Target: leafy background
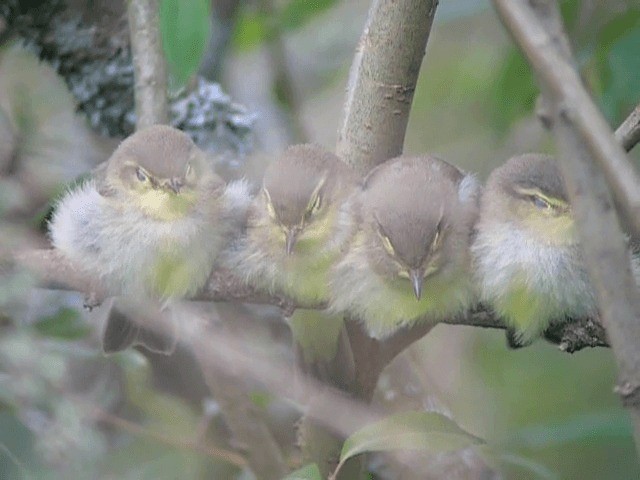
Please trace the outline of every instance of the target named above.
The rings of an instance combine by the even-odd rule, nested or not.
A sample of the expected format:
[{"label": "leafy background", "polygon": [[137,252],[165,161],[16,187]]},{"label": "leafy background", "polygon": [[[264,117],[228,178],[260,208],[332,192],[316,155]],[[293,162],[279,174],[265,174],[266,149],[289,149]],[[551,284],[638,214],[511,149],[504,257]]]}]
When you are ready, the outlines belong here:
[{"label": "leafy background", "polygon": [[[153,362],[132,351],[107,359],[100,355],[91,319],[81,310],[79,295],[28,291],[29,277],[5,274],[0,271],[0,478],[147,478],[151,479],[250,478],[248,472],[231,464],[215,448],[226,449],[228,435],[213,401],[202,402],[203,393],[159,385]],[[610,350],[600,348],[567,356],[541,341],[520,351],[507,351],[502,333],[471,328],[439,326],[402,357],[413,367],[409,373],[394,377],[401,361],[396,361],[382,378],[378,402],[393,412],[404,406],[446,412],[457,424],[492,447],[487,457],[508,478],[640,479],[640,470],[627,417],[612,390],[616,370]],[[210,72],[234,98],[257,112],[255,155],[245,159],[246,175],[258,178],[267,158],[292,140],[292,124],[309,139],[333,148],[348,70],[369,1],[285,0],[274,2],[245,2],[231,22],[222,71]],[[527,151],[553,151],[553,143],[532,115],[537,89],[528,65],[509,40],[486,1],[452,0],[440,4],[415,98],[406,141],[406,152],[434,152],[482,177],[512,154]],[[640,100],[640,8],[635,1],[571,0],[561,3],[582,76],[613,127],[617,126]],[[186,84],[198,69],[217,24],[211,22],[212,2],[161,0],[161,26],[174,89]],[[280,401],[256,389],[255,402],[282,430],[283,441],[291,441],[291,413],[283,416]],[[275,79],[280,67],[289,71],[295,100],[278,97]],[[213,449],[204,453],[193,448],[193,434],[207,417],[206,440]],[[269,55],[275,39],[284,40],[288,64],[277,66]],[[301,478],[315,478],[313,467],[307,467]],[[0,101],[0,113],[9,116],[8,106]],[[124,425],[111,416],[127,420]]]}]

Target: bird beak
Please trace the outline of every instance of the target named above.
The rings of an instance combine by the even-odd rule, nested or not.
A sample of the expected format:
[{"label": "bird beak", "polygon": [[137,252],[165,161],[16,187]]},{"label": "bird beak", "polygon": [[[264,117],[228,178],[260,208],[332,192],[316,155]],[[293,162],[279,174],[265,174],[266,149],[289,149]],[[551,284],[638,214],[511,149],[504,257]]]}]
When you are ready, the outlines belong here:
[{"label": "bird beak", "polygon": [[176,194],[179,194],[181,189],[182,183],[179,178],[173,178],[166,183],[165,184],[166,188],[167,188]]},{"label": "bird beak", "polygon": [[409,272],[409,276],[411,281],[416,299],[420,300],[422,293],[423,284],[424,278],[424,273],[422,269],[411,269]]},{"label": "bird beak", "polygon": [[287,255],[291,255],[293,252],[293,250],[297,240],[298,231],[295,229],[290,229],[286,231],[286,243],[285,248]]}]

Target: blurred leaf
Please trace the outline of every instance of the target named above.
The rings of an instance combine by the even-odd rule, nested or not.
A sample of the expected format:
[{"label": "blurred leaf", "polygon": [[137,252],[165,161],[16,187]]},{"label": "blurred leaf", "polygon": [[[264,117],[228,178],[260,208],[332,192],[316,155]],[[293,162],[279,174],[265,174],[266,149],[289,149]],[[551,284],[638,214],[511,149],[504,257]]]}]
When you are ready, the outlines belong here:
[{"label": "blurred leaf", "polygon": [[318,467],[315,463],[307,465],[285,477],[283,480],[322,480],[322,476]]},{"label": "blurred leaf", "polygon": [[252,8],[245,8],[238,19],[233,41],[236,48],[245,51],[254,48],[272,36],[274,31],[290,31],[298,29],[305,25],[315,17],[333,6],[338,0],[318,0],[311,2],[307,0],[290,0],[280,9],[274,8],[274,15],[269,15],[263,10]]},{"label": "blurred leaf", "polygon": [[509,447],[505,449],[497,448],[495,446],[484,445],[477,447],[476,451],[485,463],[492,469],[500,472],[507,478],[517,478],[522,480],[531,478],[549,480],[560,480],[561,476],[556,473],[540,462],[524,456],[507,451]]},{"label": "blurred leaf", "polygon": [[540,463],[524,457],[523,456],[507,453],[502,454],[498,455],[497,459],[504,464],[512,465],[522,470],[525,470],[535,475],[536,478],[547,480],[561,480],[559,475]]},{"label": "blurred leaf", "polygon": [[637,78],[640,71],[640,56],[638,52],[640,48],[640,9],[634,9],[623,13],[616,17],[603,28],[599,36],[595,53],[595,62],[602,92],[602,101],[605,112],[611,122],[618,123],[637,102],[640,97],[640,83]]},{"label": "blurred leaf", "polygon": [[257,407],[262,410],[266,410],[272,402],[272,396],[265,392],[255,391],[250,393],[250,398],[252,403]]},{"label": "blurred leaf", "polygon": [[622,411],[612,411],[614,412],[582,414],[569,419],[565,422],[548,425],[539,425],[522,428],[515,433],[506,443],[510,446],[519,446],[543,448],[570,442],[577,442],[585,440],[592,441],[600,437],[615,437],[632,438],[633,432],[626,413]]},{"label": "blurred leaf", "polygon": [[507,55],[503,63],[497,70],[494,82],[494,101],[491,109],[492,123],[499,134],[506,132],[512,125],[514,121],[532,111],[538,91],[532,72],[524,56],[513,47]]},{"label": "blurred leaf", "polygon": [[2,412],[0,415],[0,478],[4,479],[23,478],[27,477],[26,466],[35,467],[38,463],[33,450],[34,436],[15,416],[7,412]]},{"label": "blurred leaf", "polygon": [[197,71],[208,42],[211,27],[210,23],[211,3],[207,0],[192,0],[188,1],[172,0],[162,0],[160,6],[160,23],[163,46],[170,72],[179,86],[184,85],[189,78]]},{"label": "blurred leaf", "polygon": [[157,442],[150,438],[138,438],[121,446],[105,457],[104,462],[104,472],[110,475],[118,474],[118,478],[136,480],[179,479],[183,480],[204,478],[205,464],[207,459],[196,453],[176,449]]},{"label": "blurred leaf", "polygon": [[466,432],[450,419],[440,414],[431,412],[417,412],[403,412],[392,415],[372,425],[368,425],[351,435],[344,443],[340,458],[341,466],[348,459],[365,452],[404,450],[423,450],[433,453],[447,452],[466,448],[472,445],[483,443],[483,440]]},{"label": "blurred leaf", "polygon": [[76,340],[85,337],[90,331],[89,326],[84,322],[79,314],[74,308],[64,307],[58,310],[55,315],[43,317],[34,325],[35,329],[42,335],[69,340]]},{"label": "blurred leaf", "polygon": [[301,27],[307,23],[319,14],[327,10],[335,4],[337,0],[317,0],[313,1],[303,0],[290,0],[284,7],[279,14],[279,22],[281,27],[285,30],[293,30]]},{"label": "blurred leaf", "polygon": [[564,20],[565,28],[570,31],[574,26],[579,18],[580,8],[582,6],[583,0],[564,0],[560,2],[560,9],[563,20]]}]

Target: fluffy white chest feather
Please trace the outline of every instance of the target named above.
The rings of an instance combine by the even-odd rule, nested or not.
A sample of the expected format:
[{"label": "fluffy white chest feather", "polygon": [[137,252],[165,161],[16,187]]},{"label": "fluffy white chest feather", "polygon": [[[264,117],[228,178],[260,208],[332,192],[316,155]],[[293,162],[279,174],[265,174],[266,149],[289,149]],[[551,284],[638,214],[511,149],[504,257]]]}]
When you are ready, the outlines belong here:
[{"label": "fluffy white chest feather", "polygon": [[545,245],[513,225],[493,224],[482,226],[472,246],[477,278],[481,288],[481,299],[492,305],[508,324],[516,329],[522,339],[528,340],[540,334],[553,320],[561,321],[568,317],[579,317],[596,314],[596,303],[593,289],[583,264],[581,251],[577,245],[567,246]]},{"label": "fluffy white chest feather", "polygon": [[215,257],[221,246],[223,235],[216,229],[215,218],[210,218],[206,209],[196,210],[186,217],[167,221],[156,220],[144,215],[137,207],[99,195],[93,180],[70,192],[59,204],[52,221],[51,235],[54,246],[88,271],[99,276],[113,292],[137,295],[147,295],[158,298],[183,297],[193,293],[200,288],[210,273]]}]

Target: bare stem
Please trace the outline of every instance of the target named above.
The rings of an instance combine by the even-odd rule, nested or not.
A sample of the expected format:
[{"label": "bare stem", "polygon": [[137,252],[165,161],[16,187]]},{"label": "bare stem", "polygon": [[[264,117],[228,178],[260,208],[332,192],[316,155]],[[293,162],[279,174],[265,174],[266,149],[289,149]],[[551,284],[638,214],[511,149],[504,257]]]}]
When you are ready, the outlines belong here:
[{"label": "bare stem", "polygon": [[374,0],[352,64],[347,90],[345,106],[337,143],[337,154],[362,175],[382,162],[402,153],[406,129],[416,84],[436,10],[439,0]]},{"label": "bare stem", "polygon": [[139,129],[156,124],[166,124],[168,120],[167,85],[166,64],[162,48],[162,42],[159,24],[159,0],[129,0],[127,9],[135,80],[134,89],[136,118],[136,128]]},{"label": "bare stem", "polygon": [[632,150],[636,144],[640,142],[640,105],[639,103],[615,132],[616,139],[620,142],[624,149],[628,152]]}]

